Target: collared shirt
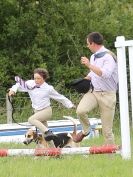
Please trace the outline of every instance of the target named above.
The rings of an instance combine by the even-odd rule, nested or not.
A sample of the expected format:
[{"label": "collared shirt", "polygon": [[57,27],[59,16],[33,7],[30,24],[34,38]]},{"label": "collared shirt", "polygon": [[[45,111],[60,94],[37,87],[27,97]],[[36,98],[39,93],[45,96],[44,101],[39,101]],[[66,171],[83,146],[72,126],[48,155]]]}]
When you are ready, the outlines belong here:
[{"label": "collared shirt", "polygon": [[[32,107],[36,110],[41,110],[49,106],[50,106],[50,99],[53,99],[61,103],[67,108],[72,108],[74,106],[72,102],[67,98],[64,96],[60,94],[55,90],[53,86],[50,85],[45,82],[41,85],[39,86],[41,87],[35,87],[36,84],[34,80],[30,80],[26,81],[26,84],[28,88],[24,88],[23,86],[18,83],[16,83],[16,84],[12,86],[11,90],[15,92],[16,93],[17,91],[28,92],[29,95],[32,103]],[[35,89],[30,89],[30,88],[34,88]]]},{"label": "collared shirt", "polygon": [[91,78],[92,83],[95,91],[116,91],[118,86],[118,68],[117,63],[112,56],[108,53],[106,53],[103,57],[99,58],[95,58],[95,54],[96,54],[107,51],[109,50],[103,46],[99,50],[90,57],[90,63],[95,66],[100,68],[102,72],[102,76],[99,76],[92,71],[89,72],[88,76],[92,77]]}]

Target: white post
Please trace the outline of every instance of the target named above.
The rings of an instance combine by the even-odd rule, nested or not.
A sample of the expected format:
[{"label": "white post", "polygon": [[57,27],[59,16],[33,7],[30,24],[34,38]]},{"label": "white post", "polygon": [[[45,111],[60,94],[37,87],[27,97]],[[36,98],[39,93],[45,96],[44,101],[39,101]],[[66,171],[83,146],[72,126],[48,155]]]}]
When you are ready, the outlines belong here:
[{"label": "white post", "polygon": [[8,98],[8,94],[6,94],[6,103],[7,117],[7,124],[10,123],[12,123],[12,107],[11,103],[10,103]]},{"label": "white post", "polygon": [[122,148],[122,155],[123,159],[130,159],[131,157],[131,151],[130,136],[129,119],[129,114],[128,101],[128,97],[127,80],[126,62],[125,39],[124,36],[118,36],[116,39],[115,46],[117,49],[118,68],[119,84],[119,96],[120,110],[120,114],[121,130]]},{"label": "white post", "polygon": [[130,74],[130,81],[131,95],[131,102],[132,116],[132,123],[131,121],[132,125],[132,129],[133,127],[133,41],[130,41],[131,46],[128,47],[129,55],[129,60]]}]

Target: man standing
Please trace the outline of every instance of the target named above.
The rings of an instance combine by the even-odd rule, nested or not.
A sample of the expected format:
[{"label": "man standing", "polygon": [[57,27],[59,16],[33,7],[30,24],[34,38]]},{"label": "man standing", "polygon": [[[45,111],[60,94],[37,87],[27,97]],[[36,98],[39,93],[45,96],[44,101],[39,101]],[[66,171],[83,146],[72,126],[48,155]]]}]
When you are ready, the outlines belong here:
[{"label": "man standing", "polygon": [[106,48],[104,47],[103,42],[103,36],[98,32],[91,32],[87,37],[87,46],[93,54],[91,55],[90,60],[86,57],[81,57],[81,64],[85,65],[90,71],[86,77],[84,78],[91,80],[92,84],[94,88],[93,92],[89,91],[84,95],[79,104],[76,112],[82,126],[82,131],[78,133],[74,140],[76,142],[80,142],[83,138],[89,134],[90,130],[90,124],[88,118],[88,113],[92,110],[97,107],[99,107],[101,120],[102,124],[102,131],[106,145],[109,144],[114,144],[114,136],[112,131],[114,115],[115,113],[116,97],[116,93],[118,82],[117,61],[115,55],[110,51]]}]

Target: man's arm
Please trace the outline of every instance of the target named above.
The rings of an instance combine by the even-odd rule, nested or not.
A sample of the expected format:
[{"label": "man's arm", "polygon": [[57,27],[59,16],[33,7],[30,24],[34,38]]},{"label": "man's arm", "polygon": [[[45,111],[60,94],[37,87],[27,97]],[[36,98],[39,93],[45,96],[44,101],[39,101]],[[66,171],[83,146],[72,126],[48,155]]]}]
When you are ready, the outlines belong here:
[{"label": "man's arm", "polygon": [[86,57],[81,57],[81,64],[83,64],[84,65],[92,71],[99,76],[102,76],[102,72],[100,68],[95,66],[91,64],[90,63],[89,59]]}]

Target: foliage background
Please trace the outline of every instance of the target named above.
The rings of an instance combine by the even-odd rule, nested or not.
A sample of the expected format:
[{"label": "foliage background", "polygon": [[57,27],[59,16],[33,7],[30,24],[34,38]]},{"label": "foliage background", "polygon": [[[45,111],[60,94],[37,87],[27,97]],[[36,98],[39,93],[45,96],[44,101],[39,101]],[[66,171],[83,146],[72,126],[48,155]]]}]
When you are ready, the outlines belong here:
[{"label": "foliage background", "polygon": [[115,51],[114,44],[117,35],[123,35],[127,39],[133,39],[133,25],[132,21],[133,17],[133,4],[131,0],[120,0],[116,1],[110,0],[68,0],[37,0],[39,1],[31,0],[1,0],[0,3],[0,66],[0,85],[1,89],[0,96],[5,96],[6,91],[14,82],[14,76],[19,75],[25,79],[31,78],[33,70],[37,67],[46,67],[50,73],[50,78],[49,82],[60,90],[65,89],[65,83],[75,78],[82,77],[88,72],[80,63],[80,58],[83,54],[89,57],[90,53],[86,47],[86,36],[89,32],[98,31],[102,33],[105,39],[105,45],[112,50]]}]

